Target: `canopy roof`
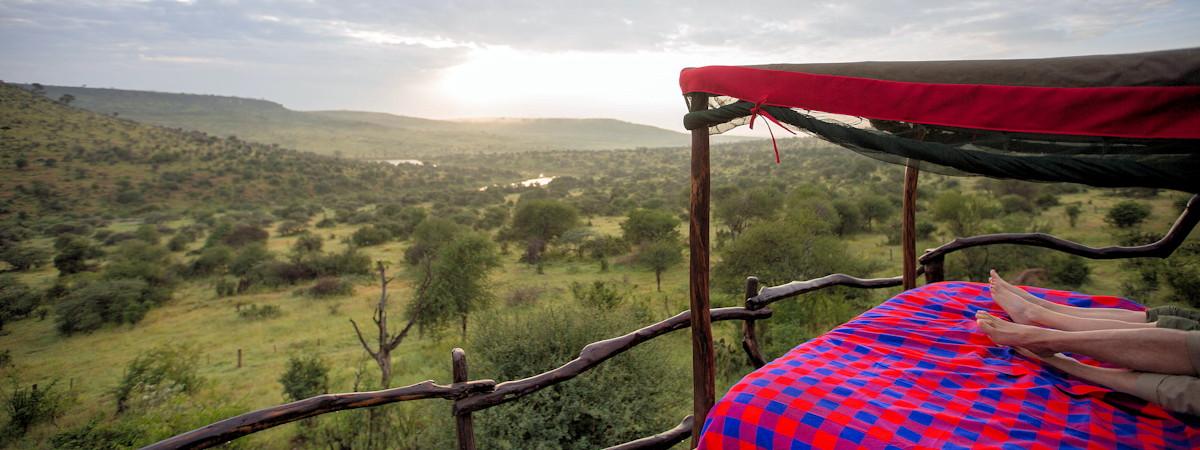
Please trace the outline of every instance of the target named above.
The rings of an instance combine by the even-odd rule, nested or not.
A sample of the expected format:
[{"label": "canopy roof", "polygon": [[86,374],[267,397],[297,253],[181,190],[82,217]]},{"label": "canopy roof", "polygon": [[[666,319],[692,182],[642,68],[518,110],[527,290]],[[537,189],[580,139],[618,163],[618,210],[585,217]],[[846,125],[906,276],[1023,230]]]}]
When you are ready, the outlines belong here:
[{"label": "canopy roof", "polygon": [[684,123],[690,129],[707,126],[714,132],[723,132],[757,114],[883,160],[930,168],[947,173],[968,173],[1027,180],[1076,182],[1100,186],[1146,186],[1200,192],[1200,70],[1200,48],[1134,54],[1017,60],[784,64],[752,66],[714,66],[684,69],[679,79],[684,94],[709,93],[709,110],[690,113]]}]

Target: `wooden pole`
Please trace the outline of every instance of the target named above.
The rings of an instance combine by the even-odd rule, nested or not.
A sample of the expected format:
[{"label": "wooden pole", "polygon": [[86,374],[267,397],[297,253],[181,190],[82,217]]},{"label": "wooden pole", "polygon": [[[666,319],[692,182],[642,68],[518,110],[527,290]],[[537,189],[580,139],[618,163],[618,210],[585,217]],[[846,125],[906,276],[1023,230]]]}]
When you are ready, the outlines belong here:
[{"label": "wooden pole", "polygon": [[242,350],[240,347],[238,350],[237,348],[237,368],[241,368],[242,366],[243,357]]},{"label": "wooden pole", "polygon": [[[459,450],[475,450],[476,446],[473,430],[473,420],[470,412],[463,412],[455,415],[457,437]],[[452,361],[453,383],[464,383],[468,381],[468,369],[465,351],[459,347],[452,350]]]},{"label": "wooden pole", "polygon": [[905,290],[916,288],[917,267],[915,219],[917,188],[919,169],[909,165],[905,170],[902,210],[902,234],[901,238],[902,252],[902,285]]},{"label": "wooden pole", "polygon": [[[713,337],[711,328],[709,278],[710,268],[709,224],[710,218],[710,141],[707,126],[692,131],[689,221],[690,262],[689,283],[693,356],[693,372],[694,408],[691,447],[695,448],[699,441],[699,433],[707,416],[715,401],[715,371]],[[708,106],[708,94],[697,93],[691,95],[690,111],[706,110]]]}]

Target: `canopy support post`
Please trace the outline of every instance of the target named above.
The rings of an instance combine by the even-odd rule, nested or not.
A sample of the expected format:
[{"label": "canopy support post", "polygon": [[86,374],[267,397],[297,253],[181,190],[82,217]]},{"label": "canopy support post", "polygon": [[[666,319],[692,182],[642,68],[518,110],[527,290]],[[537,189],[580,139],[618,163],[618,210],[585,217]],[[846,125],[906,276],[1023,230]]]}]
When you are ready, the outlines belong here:
[{"label": "canopy support post", "polygon": [[[713,338],[711,326],[709,281],[710,267],[709,225],[710,221],[710,141],[708,127],[692,129],[689,222],[690,267],[689,272],[690,316],[692,334],[694,407],[691,448],[695,448],[699,442],[699,436],[708,413],[715,401],[715,371]],[[690,94],[690,112],[708,109],[708,95],[701,93]]]},{"label": "canopy support post", "polygon": [[[907,165],[905,171],[904,184],[903,188],[901,244],[902,248],[902,281],[903,289],[908,290],[916,287],[917,269],[915,218],[917,187],[919,169],[911,165]],[[909,164],[916,164],[912,160]]]}]

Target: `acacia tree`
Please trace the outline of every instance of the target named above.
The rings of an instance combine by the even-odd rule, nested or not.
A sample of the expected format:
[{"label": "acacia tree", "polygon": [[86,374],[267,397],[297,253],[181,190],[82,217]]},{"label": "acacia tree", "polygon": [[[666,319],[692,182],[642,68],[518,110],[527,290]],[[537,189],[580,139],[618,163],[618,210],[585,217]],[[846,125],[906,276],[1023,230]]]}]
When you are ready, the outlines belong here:
[{"label": "acacia tree", "polygon": [[465,339],[467,335],[467,320],[470,313],[486,306],[493,297],[486,284],[489,272],[500,265],[499,255],[495,245],[485,236],[475,233],[465,233],[441,249],[431,268],[431,277],[425,293],[418,293],[418,300],[425,300],[418,311],[414,311],[417,322],[423,329],[439,327],[456,317],[460,320],[461,335]]},{"label": "acacia tree", "polygon": [[630,212],[625,221],[621,223],[623,235],[627,242],[636,245],[653,242],[679,239],[679,234],[677,227],[680,219],[668,212],[660,210],[638,209]]},{"label": "acacia tree", "polygon": [[513,218],[512,232],[516,237],[524,239],[527,243],[527,253],[523,259],[530,263],[538,263],[547,243],[576,226],[579,220],[578,212],[574,207],[559,201],[542,199],[525,201],[519,203]]},{"label": "acacia tree", "polygon": [[716,203],[714,212],[717,219],[726,224],[730,231],[731,236],[736,239],[751,223],[769,220],[773,218],[781,206],[782,200],[778,192],[769,188],[757,188],[748,190],[725,189],[726,195],[721,196]]},{"label": "acacia tree", "polygon": [[674,240],[659,240],[643,246],[638,254],[637,259],[639,263],[646,266],[655,272],[657,292],[661,292],[661,276],[663,272],[678,264],[683,260],[680,251],[680,247]]}]

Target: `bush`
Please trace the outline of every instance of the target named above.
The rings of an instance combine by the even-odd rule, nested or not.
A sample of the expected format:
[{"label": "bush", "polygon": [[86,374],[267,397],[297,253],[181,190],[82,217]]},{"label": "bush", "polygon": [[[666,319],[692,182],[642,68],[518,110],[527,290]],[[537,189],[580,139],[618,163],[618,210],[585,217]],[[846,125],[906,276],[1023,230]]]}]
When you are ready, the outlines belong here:
[{"label": "bush", "polygon": [[317,356],[293,356],[288,360],[287,369],[278,380],[282,387],[285,400],[294,401],[308,398],[328,392],[328,376],[329,368],[327,364]]},{"label": "bush", "polygon": [[323,277],[318,279],[316,283],[304,291],[307,296],[318,298],[349,295],[353,293],[353,284],[336,277]]},{"label": "bush", "polygon": [[18,279],[10,275],[0,276],[0,329],[2,331],[5,323],[28,317],[38,306],[41,298],[40,294],[23,283]]},{"label": "bush", "polygon": [[197,373],[197,366],[194,349],[188,347],[167,345],[159,347],[137,357],[130,362],[121,381],[113,391],[118,413],[124,412],[133,398],[152,404],[160,402],[164,398],[177,393],[193,393],[200,385],[202,380]]},{"label": "bush", "polygon": [[[663,425],[678,420],[675,416],[678,396],[686,395],[685,378],[674,376],[681,369],[661,359],[661,341],[644,344],[629,352],[618,356],[568,382],[551,387],[510,403],[491,408],[488,413],[476,416],[476,428],[497,448],[597,448],[628,441],[658,432]],[[602,312],[580,305],[558,304],[534,314],[507,313],[484,318],[470,341],[470,354],[478,355],[480,377],[501,380],[520,379],[554,368],[575,357],[581,348],[589,343],[627,333],[648,318],[622,308]],[[630,380],[655,380],[649,384]]]},{"label": "bush", "polygon": [[306,230],[307,224],[303,222],[290,220],[280,224],[277,229],[278,233],[282,236],[293,236],[301,233]]},{"label": "bush", "polygon": [[234,260],[234,253],[229,247],[222,245],[204,248],[196,258],[192,261],[187,270],[188,274],[194,276],[205,276],[224,272],[225,268]]},{"label": "bush", "polygon": [[60,334],[69,335],[76,333],[94,331],[106,323],[126,323],[133,324],[141,320],[151,307],[164,301],[168,296],[164,291],[154,288],[144,281],[135,279],[117,279],[85,282],[71,290],[62,299],[56,306],[56,327]]},{"label": "bush", "polygon": [[232,274],[242,276],[249,274],[255,268],[265,263],[273,260],[273,256],[264,245],[260,245],[256,244],[243,247],[238,251],[236,255],[229,263],[229,272]]},{"label": "bush", "polygon": [[[257,225],[249,224],[239,224],[234,226],[219,236],[220,242],[232,247],[240,247],[251,244],[261,243],[265,243],[269,236],[268,232]],[[214,230],[214,234],[218,233]]]},{"label": "bush", "polygon": [[55,246],[58,252],[53,261],[55,267],[59,270],[60,274],[72,274],[90,270],[91,266],[88,261],[103,256],[103,252],[87,239],[68,235],[56,241]]},{"label": "bush", "polygon": [[53,381],[47,385],[39,386],[35,384],[27,388],[18,385],[14,379],[11,392],[4,401],[5,411],[9,419],[2,431],[4,437],[15,438],[23,436],[31,426],[48,421],[52,421],[61,416],[68,401],[68,396],[56,389],[57,381]]},{"label": "bush", "polygon": [[1118,203],[1111,208],[1106,215],[1105,221],[1118,228],[1131,228],[1136,226],[1148,218],[1151,212],[1149,207],[1141,203],[1126,200]]},{"label": "bush", "polygon": [[351,241],[358,246],[372,246],[384,243],[391,239],[391,233],[384,228],[373,225],[368,225],[355,231],[351,237]]},{"label": "bush", "polygon": [[574,281],[571,285],[571,291],[575,300],[584,305],[594,308],[605,310],[610,310],[617,306],[623,301],[624,297],[615,286],[603,281],[598,280],[592,282],[590,285]]},{"label": "bush", "polygon": [[227,277],[222,277],[216,281],[214,287],[217,298],[233,296],[237,294],[237,290],[238,284],[237,280]]},{"label": "bush", "polygon": [[1076,289],[1085,283],[1088,279],[1090,275],[1090,269],[1086,261],[1080,257],[1067,256],[1056,258],[1051,261],[1048,274],[1051,281],[1063,287],[1070,289]]},{"label": "bush", "polygon": [[282,315],[282,311],[278,306],[272,305],[264,305],[260,307],[255,304],[251,304],[245,307],[239,307],[237,310],[238,317],[245,320],[253,321],[276,318]]},{"label": "bush", "polygon": [[0,250],[0,261],[7,262],[15,270],[20,271],[24,271],[37,268],[45,264],[49,259],[49,253],[41,248],[27,245],[14,244]]}]

